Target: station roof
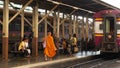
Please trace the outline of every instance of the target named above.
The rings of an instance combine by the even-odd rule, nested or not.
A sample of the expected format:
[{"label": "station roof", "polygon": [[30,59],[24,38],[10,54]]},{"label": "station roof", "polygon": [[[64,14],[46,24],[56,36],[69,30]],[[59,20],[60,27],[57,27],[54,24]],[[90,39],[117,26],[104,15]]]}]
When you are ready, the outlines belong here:
[{"label": "station roof", "polygon": [[[102,10],[111,9],[118,9],[118,8],[106,3],[99,0],[37,0],[38,1],[39,7],[39,8],[44,9],[51,10],[54,6],[59,3],[59,5],[55,10],[55,11],[59,11],[64,13],[67,14],[71,13],[73,10],[77,10],[72,14],[84,16],[86,13],[91,13],[89,14],[90,16],[93,15],[93,12],[97,12]],[[26,3],[30,0],[11,0],[9,1],[17,4],[21,4],[21,5]],[[36,0],[32,0],[34,1],[29,5],[31,6],[35,5],[35,2]],[[56,4],[55,3],[56,1]]]}]

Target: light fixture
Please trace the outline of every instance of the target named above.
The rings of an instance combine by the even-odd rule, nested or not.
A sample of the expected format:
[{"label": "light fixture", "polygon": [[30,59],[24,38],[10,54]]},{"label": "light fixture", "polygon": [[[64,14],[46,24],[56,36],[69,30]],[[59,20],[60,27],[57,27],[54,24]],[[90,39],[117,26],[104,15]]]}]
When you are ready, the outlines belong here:
[{"label": "light fixture", "polygon": [[80,8],[76,7],[72,7],[77,10]]},{"label": "light fixture", "polygon": [[50,0],[46,0],[55,4],[59,4],[58,5],[62,3],[59,2]]}]

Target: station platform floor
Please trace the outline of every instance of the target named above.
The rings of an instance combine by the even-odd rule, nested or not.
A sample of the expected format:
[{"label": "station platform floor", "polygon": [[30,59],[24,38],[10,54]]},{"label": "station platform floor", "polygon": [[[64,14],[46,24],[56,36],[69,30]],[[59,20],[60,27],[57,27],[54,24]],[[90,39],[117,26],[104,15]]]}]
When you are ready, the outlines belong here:
[{"label": "station platform floor", "polygon": [[[97,52],[93,51],[89,51],[85,52],[86,51],[81,52],[80,50],[80,52],[73,54],[73,56],[61,54],[57,54],[52,61],[45,61],[44,58],[43,52],[39,52],[39,56],[37,57],[33,57],[31,56],[30,58],[24,57],[18,57],[20,56],[16,57],[15,57],[8,58],[10,59],[6,62],[1,60],[3,59],[0,59],[0,68],[43,68],[42,65],[43,66],[47,66],[45,67],[44,68],[49,68],[51,67],[46,67],[48,66],[46,65],[57,63],[63,63],[61,62],[72,60],[81,58],[94,55],[99,55],[100,53],[100,51],[95,51]],[[57,68],[59,68],[58,66]]]}]

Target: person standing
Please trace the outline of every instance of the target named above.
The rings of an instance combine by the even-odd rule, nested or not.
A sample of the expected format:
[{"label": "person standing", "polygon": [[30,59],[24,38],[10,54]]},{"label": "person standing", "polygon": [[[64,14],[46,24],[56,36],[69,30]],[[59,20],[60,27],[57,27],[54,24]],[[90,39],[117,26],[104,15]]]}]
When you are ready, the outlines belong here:
[{"label": "person standing", "polygon": [[51,61],[53,58],[56,54],[57,47],[56,49],[53,38],[51,35],[51,32],[48,32],[48,36],[46,38],[46,46],[44,50],[45,58],[45,60],[48,60],[49,57]]},{"label": "person standing", "polygon": [[75,53],[75,47],[77,47],[77,41],[76,34],[73,34],[73,38],[72,36],[70,40],[71,40],[71,49],[72,53]]}]

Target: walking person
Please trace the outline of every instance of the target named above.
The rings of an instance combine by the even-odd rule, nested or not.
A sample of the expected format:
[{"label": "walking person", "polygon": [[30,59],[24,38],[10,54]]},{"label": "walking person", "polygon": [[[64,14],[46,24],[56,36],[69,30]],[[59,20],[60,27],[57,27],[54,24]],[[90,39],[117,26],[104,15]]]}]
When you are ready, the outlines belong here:
[{"label": "walking person", "polygon": [[56,54],[56,50],[57,50],[54,43],[53,37],[51,36],[51,32],[48,32],[48,36],[46,38],[46,46],[44,50],[45,58],[45,60],[48,60],[48,57],[51,61],[53,58]]}]

